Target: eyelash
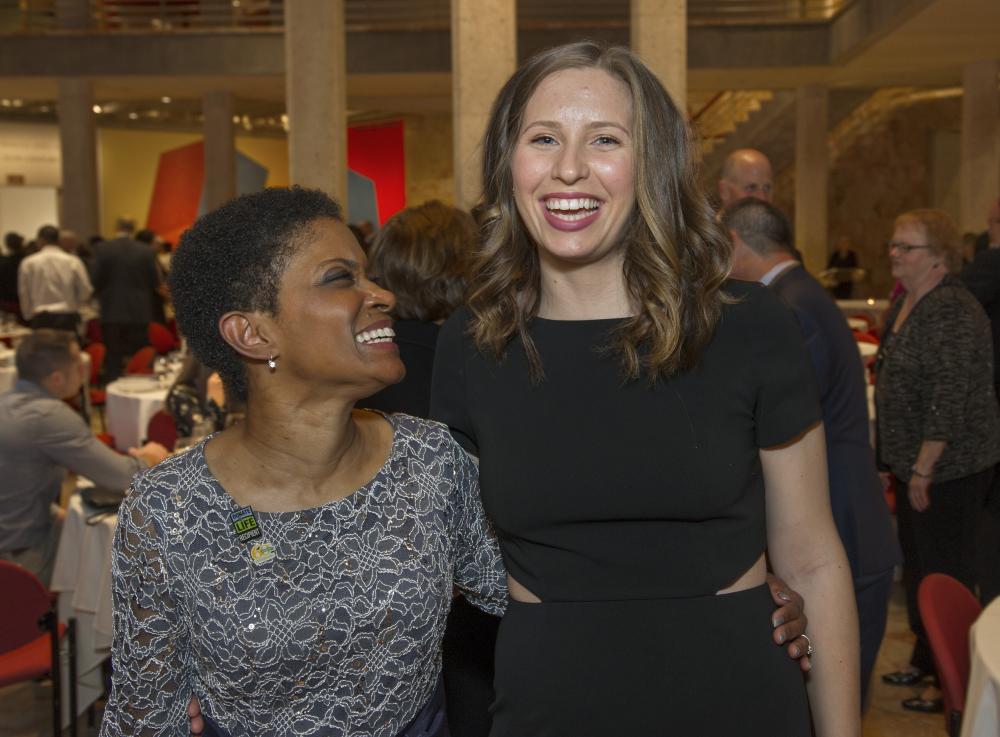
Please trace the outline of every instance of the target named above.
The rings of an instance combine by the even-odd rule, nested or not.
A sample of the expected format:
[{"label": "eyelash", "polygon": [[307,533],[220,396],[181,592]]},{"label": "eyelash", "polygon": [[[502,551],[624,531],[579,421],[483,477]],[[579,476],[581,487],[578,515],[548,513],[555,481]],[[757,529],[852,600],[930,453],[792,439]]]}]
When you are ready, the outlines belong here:
[{"label": "eyelash", "polygon": [[352,273],[345,271],[335,271],[324,274],[323,283],[330,283],[344,279],[349,279],[352,283],[354,280],[354,276]]},{"label": "eyelash", "polygon": [[[614,137],[609,135],[600,135],[595,138],[593,142],[600,146],[615,145],[620,145],[620,141]],[[546,145],[555,143],[555,137],[545,134],[544,134],[533,137],[530,143],[537,144],[541,144]]]}]

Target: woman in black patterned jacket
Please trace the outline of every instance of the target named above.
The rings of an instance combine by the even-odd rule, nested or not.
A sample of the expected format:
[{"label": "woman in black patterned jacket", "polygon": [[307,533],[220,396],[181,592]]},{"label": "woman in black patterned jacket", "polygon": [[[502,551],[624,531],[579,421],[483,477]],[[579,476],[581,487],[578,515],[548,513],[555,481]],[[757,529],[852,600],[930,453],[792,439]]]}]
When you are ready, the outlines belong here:
[{"label": "woman in black patterned jacket", "polygon": [[[918,685],[933,673],[933,662],[917,606],[917,589],[922,578],[932,572],[947,573],[973,589],[975,584],[975,527],[1000,454],[1000,423],[993,383],[993,358],[990,322],[980,305],[952,272],[960,263],[960,237],[951,219],[942,211],[925,209],[899,215],[889,248],[893,274],[906,289],[886,315],[886,331],[877,359],[878,456],[881,466],[896,478],[899,537],[904,556],[904,581],[910,625],[917,639],[908,669],[884,675],[883,680],[894,685]],[[903,707],[920,711],[941,711],[942,705],[938,690],[929,687],[918,696],[904,701]]]}]

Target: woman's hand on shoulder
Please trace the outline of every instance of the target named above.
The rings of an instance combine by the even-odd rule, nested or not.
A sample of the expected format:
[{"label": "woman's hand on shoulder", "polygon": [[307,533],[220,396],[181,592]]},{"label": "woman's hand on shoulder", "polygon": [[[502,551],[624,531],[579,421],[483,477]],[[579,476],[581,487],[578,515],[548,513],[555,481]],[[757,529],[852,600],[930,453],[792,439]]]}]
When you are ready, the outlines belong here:
[{"label": "woman's hand on shoulder", "polygon": [[197,697],[192,695],[190,699],[187,711],[189,718],[191,737],[201,737],[204,730],[204,721],[201,716],[200,703]]},{"label": "woman's hand on shoulder", "polygon": [[772,625],[774,629],[774,640],[777,644],[786,646],[786,651],[791,658],[797,659],[803,672],[808,672],[812,666],[807,655],[808,643],[803,636],[809,623],[804,611],[804,599],[780,578],[768,572],[766,579],[774,602],[778,607],[772,615]]}]

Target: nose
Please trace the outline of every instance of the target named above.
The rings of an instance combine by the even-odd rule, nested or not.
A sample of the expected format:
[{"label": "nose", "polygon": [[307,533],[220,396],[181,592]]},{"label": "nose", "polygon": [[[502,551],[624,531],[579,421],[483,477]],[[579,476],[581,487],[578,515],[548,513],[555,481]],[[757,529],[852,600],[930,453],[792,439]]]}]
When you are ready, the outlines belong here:
[{"label": "nose", "polygon": [[380,286],[374,282],[368,281],[365,287],[367,294],[366,305],[378,311],[385,312],[389,312],[395,307],[396,299],[392,292]]},{"label": "nose", "polygon": [[554,163],[553,178],[568,184],[571,184],[587,177],[590,172],[583,151],[582,145],[568,141],[560,149],[559,153]]}]

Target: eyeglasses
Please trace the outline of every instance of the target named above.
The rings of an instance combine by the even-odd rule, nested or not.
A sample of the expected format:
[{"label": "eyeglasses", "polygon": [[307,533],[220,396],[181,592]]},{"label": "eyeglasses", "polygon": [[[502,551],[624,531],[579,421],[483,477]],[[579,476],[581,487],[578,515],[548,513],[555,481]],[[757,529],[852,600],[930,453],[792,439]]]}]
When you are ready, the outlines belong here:
[{"label": "eyeglasses", "polygon": [[892,241],[887,244],[887,248],[890,252],[895,249],[905,255],[915,250],[929,249],[933,248],[928,245],[913,245],[901,242],[896,242]]}]

